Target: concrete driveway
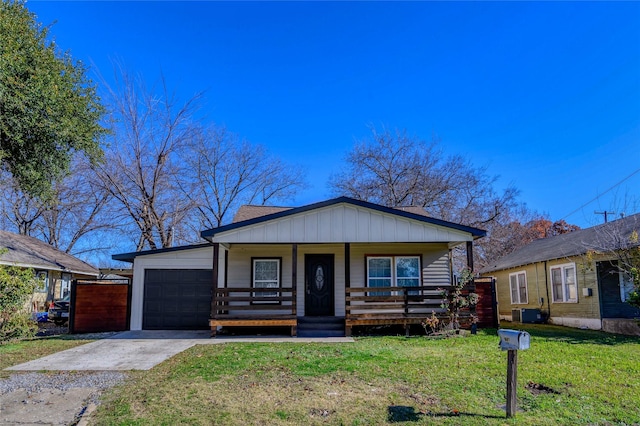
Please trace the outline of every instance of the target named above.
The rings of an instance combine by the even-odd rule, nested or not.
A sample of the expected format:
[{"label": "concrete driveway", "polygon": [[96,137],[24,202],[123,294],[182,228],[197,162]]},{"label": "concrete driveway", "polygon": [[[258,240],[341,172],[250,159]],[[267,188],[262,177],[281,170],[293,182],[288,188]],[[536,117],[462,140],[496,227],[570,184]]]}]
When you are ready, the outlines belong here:
[{"label": "concrete driveway", "polygon": [[7,368],[7,370],[24,371],[42,371],[47,370],[62,371],[141,370],[147,370],[181,352],[197,344],[220,344],[230,342],[294,342],[298,343],[315,342],[333,343],[344,342],[353,342],[352,338],[292,338],[282,337],[210,338],[210,331],[128,331],[117,334],[109,338],[100,340],[60,352],[35,360]]}]

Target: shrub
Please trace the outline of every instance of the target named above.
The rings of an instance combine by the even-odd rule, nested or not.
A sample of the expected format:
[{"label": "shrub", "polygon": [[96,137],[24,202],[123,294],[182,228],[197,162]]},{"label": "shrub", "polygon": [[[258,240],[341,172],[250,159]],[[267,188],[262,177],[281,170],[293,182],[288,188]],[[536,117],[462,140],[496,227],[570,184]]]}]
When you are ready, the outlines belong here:
[{"label": "shrub", "polygon": [[31,320],[30,315],[25,306],[26,305],[36,286],[37,281],[32,270],[13,266],[0,265],[0,344],[14,340],[33,336],[37,328],[35,321]]}]

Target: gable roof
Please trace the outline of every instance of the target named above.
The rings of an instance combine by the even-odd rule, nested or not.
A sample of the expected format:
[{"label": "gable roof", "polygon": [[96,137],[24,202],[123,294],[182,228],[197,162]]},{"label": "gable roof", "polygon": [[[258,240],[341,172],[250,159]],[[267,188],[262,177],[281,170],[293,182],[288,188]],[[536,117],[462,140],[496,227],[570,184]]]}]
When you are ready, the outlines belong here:
[{"label": "gable roof", "polygon": [[518,267],[529,264],[585,254],[589,251],[604,251],[616,248],[614,238],[623,238],[627,241],[633,231],[640,232],[640,213],[593,227],[574,231],[569,233],[537,240],[499,259],[491,265],[481,269],[479,273],[485,273]]},{"label": "gable roof", "polygon": [[[471,240],[485,235],[487,231],[430,217],[407,210],[400,210],[346,197],[340,197],[333,199],[296,208],[283,208],[279,211],[201,232],[202,237],[213,242],[277,243],[294,242],[327,242],[370,241],[363,237],[347,240],[338,236],[337,228],[342,227],[344,216],[349,215],[351,220],[357,220],[354,215],[369,213],[374,213],[375,224],[366,225],[367,230],[373,233],[380,231],[375,227],[391,227],[396,226],[383,219],[396,219],[396,224],[403,229],[401,233],[406,236],[399,240],[404,242],[421,241],[458,242]],[[311,218],[309,223],[289,223],[298,218],[303,222],[305,217]],[[319,221],[322,221],[325,231],[331,228],[331,232],[325,232],[321,235]],[[355,235],[356,229],[342,229],[346,233]],[[344,207],[351,209],[348,213],[344,211]],[[430,232],[424,231],[427,227]],[[361,234],[368,231],[360,231]]]},{"label": "gable roof", "polygon": [[13,233],[6,231],[0,230],[0,250],[7,249],[8,251],[0,254],[0,264],[13,265],[37,269],[58,270],[97,276],[100,272],[95,267],[71,255],[61,251],[42,241],[32,237]]}]

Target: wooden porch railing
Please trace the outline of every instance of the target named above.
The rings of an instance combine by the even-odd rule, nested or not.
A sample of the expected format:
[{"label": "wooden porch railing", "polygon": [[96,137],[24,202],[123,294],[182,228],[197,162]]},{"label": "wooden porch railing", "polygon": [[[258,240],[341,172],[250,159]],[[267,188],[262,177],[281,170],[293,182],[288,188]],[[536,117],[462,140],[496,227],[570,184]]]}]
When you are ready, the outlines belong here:
[{"label": "wooden porch railing", "polygon": [[[218,326],[291,326],[291,335],[296,336],[296,288],[279,287],[275,288],[219,288],[214,290],[212,315],[209,323],[214,337]],[[266,293],[277,293],[273,296],[262,295]]]},{"label": "wooden porch railing", "polygon": [[[432,286],[423,286],[419,287],[352,287],[346,289],[346,315],[345,319],[346,335],[350,335],[352,326],[371,325],[389,325],[394,324],[403,325],[407,331],[410,324],[419,324],[433,313],[442,318],[446,313],[446,309],[441,306],[444,300],[440,289]],[[380,293],[390,293],[387,295],[380,295]]]}]

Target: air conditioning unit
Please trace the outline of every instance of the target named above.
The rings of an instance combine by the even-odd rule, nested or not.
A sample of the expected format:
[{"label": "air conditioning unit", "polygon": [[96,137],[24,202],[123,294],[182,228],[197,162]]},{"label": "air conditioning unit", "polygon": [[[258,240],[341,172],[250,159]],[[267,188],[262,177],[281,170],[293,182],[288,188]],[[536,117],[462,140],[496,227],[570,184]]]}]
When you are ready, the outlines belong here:
[{"label": "air conditioning unit", "polygon": [[540,309],[521,309],[521,323],[542,323],[543,321],[542,315]]},{"label": "air conditioning unit", "polygon": [[521,315],[521,309],[512,309],[512,322],[522,322]]}]

